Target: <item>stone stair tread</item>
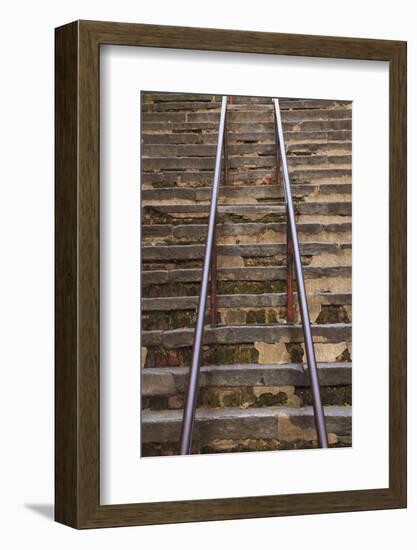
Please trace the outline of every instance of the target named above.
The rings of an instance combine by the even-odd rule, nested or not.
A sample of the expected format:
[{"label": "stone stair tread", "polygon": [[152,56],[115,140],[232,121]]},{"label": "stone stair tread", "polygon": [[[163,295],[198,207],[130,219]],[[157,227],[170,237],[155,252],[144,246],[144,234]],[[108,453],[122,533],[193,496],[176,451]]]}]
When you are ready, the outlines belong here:
[{"label": "stone stair tread", "polygon": [[[263,294],[220,294],[217,296],[219,308],[250,307],[274,307],[287,304],[287,293],[265,293]],[[172,296],[166,297],[142,298],[142,311],[164,311],[194,309],[198,306],[198,296]],[[350,305],[352,301],[352,296],[351,292],[317,292],[308,294],[310,298],[319,298],[324,303],[336,305]]]},{"label": "stone stair tread", "polygon": [[[186,133],[197,130],[209,130],[218,131],[219,115],[208,118],[207,113],[204,121],[196,119],[190,120],[174,120],[173,115],[167,120],[155,120],[155,115],[166,113],[152,113],[154,120],[142,120],[142,132],[145,133],[151,131],[165,131],[173,130]],[[284,133],[298,129],[301,131],[316,131],[320,130],[329,131],[352,130],[352,120],[347,115],[344,117],[339,117],[334,119],[314,118],[307,120],[301,120],[294,117],[290,120],[283,119],[283,129]],[[251,132],[253,131],[255,121],[241,120],[228,120],[228,133]],[[260,120],[256,121],[257,129],[260,132],[269,132],[273,133],[275,130],[275,125],[271,116],[269,120]]]},{"label": "stone stair tread", "polygon": [[[267,214],[272,213],[285,213],[286,209],[286,205],[282,202],[278,204],[219,204],[217,210],[218,213],[246,213],[250,214],[265,213]],[[196,213],[203,212],[209,212],[210,204],[211,203],[207,202],[204,204],[195,204],[155,205],[149,204],[144,207],[150,206],[157,211],[170,214],[196,212]]]},{"label": "stone stair tread", "polygon": [[[154,170],[159,168],[168,169],[200,168],[207,170],[214,170],[215,159],[214,156],[194,156],[190,155],[176,156],[147,156],[143,155],[143,170]],[[351,156],[338,152],[329,154],[303,154],[287,155],[288,165],[307,164],[311,166],[315,164],[331,167],[336,164],[346,164],[351,160]],[[243,165],[251,164],[261,166],[275,166],[276,160],[276,156],[272,151],[266,155],[258,155],[254,147],[251,155],[230,155],[228,161],[228,168],[233,169]]]},{"label": "stone stair tread", "polygon": [[[229,344],[261,342],[268,343],[304,342],[303,329],[300,324],[253,324],[251,325],[229,325],[215,327],[207,326],[204,333],[203,345],[216,344]],[[142,346],[162,346],[167,349],[191,346],[193,341],[194,328],[177,328],[179,329],[142,331]],[[312,325],[313,342],[331,343],[351,340],[351,323],[329,323]]]},{"label": "stone stair tread", "polygon": [[[155,224],[142,226],[142,235],[145,237],[152,237],[182,239],[186,238],[190,239],[205,238],[207,234],[207,224],[193,223],[187,224]],[[217,226],[217,233],[218,237],[222,237],[243,236],[248,237],[261,234],[270,231],[282,234],[287,232],[287,222],[249,222],[237,223],[221,221]],[[297,223],[298,234],[315,235],[323,232],[328,233],[343,233],[351,231],[351,221],[332,221],[330,222],[301,222]]]},{"label": "stone stair tread", "polygon": [[[283,111],[293,110],[303,112],[313,110],[342,110],[349,109],[349,106],[347,102],[331,100],[328,101],[328,105],[323,106],[323,100],[310,100],[288,99],[280,99],[280,110]],[[228,111],[241,110],[256,110],[273,109],[273,100],[270,98],[265,98],[264,102],[260,103],[245,103],[245,98],[241,98],[241,102],[237,101],[233,97],[233,103],[229,103],[227,107]]]},{"label": "stone stair tread", "polygon": [[[249,364],[209,365],[200,367],[199,387],[236,387],[253,386],[260,387],[283,386],[309,386],[307,367],[300,363],[276,364]],[[189,372],[189,367],[160,367],[158,368],[145,368],[142,373],[142,396],[171,395],[184,391]],[[351,374],[352,366],[350,362],[333,362],[331,363],[317,363],[321,386],[351,385]]]},{"label": "stone stair tread", "polygon": [[[344,109],[283,109],[281,115],[283,122],[301,121],[302,122],[319,120],[328,122],[336,120],[350,119],[352,115],[351,109],[345,107]],[[273,105],[271,101],[270,105],[266,104],[263,109],[258,109],[246,108],[242,105],[228,106],[228,126],[234,122],[265,123],[273,120]],[[204,112],[191,112],[186,115],[182,113],[143,113],[143,122],[158,122],[169,119],[173,122],[199,122],[203,123],[208,122],[219,122],[220,112],[214,112],[212,110]]]},{"label": "stone stair tread", "polygon": [[[292,184],[303,183],[310,180],[321,180],[320,184],[328,183],[335,179],[343,183],[351,183],[351,169],[344,164],[340,165],[328,165],[324,166],[319,164],[315,166],[307,160],[307,164],[296,165],[288,163],[289,172]],[[151,169],[142,171],[142,180],[144,184],[155,183],[160,185],[164,183],[172,185],[174,183],[180,182],[188,184],[194,182],[210,185],[212,183],[214,175],[214,167],[211,165],[204,169],[194,169],[184,170],[166,167],[162,170]],[[248,181],[257,186],[261,180],[264,185],[269,181],[270,186],[275,180],[275,165],[271,163],[267,163],[259,161],[252,163],[245,163],[241,166],[230,167],[228,174],[228,181],[235,182],[243,182]]]},{"label": "stone stair tread", "polygon": [[[252,214],[263,213],[267,214],[272,213],[286,213],[286,204],[283,200],[278,203],[259,203],[227,204],[219,203],[217,209],[218,213],[243,213]],[[306,203],[302,202],[296,203],[295,208],[298,213],[303,214],[312,214],[316,213],[323,214],[338,214],[351,215],[351,203],[344,201],[332,201]],[[143,208],[151,208],[159,212],[171,214],[194,213],[208,213],[210,208],[210,201],[195,204],[183,203],[172,205],[162,204],[148,202]]]},{"label": "stone stair tread", "polygon": [[[151,260],[183,259],[202,259],[204,255],[205,244],[174,244],[172,245],[146,245],[142,247],[142,259],[146,261]],[[286,253],[286,243],[252,243],[248,244],[217,244],[217,252],[219,256],[224,256],[259,257],[282,254]],[[306,242],[300,243],[300,251],[301,255],[315,255],[323,253],[332,254],[342,250],[348,250],[352,248],[352,244],[348,242],[322,242]]]},{"label": "stone stair tread", "polygon": [[[287,270],[286,266],[258,266],[254,267],[217,268],[217,279],[220,281],[257,281],[286,280],[287,274]],[[142,272],[142,286],[144,287],[155,284],[161,284],[173,282],[199,282],[201,279],[201,268],[191,268],[183,269],[179,269],[162,270],[148,270]],[[303,270],[306,279],[324,277],[351,277],[351,271],[352,269],[350,265],[326,266],[305,266]]]},{"label": "stone stair tread", "polygon": [[[315,439],[313,407],[298,408],[294,407],[273,407],[259,408],[230,408],[197,409],[193,436],[195,440],[205,439],[242,438],[275,438],[285,440],[289,438],[295,438],[298,433],[305,435],[305,430],[309,428],[310,437]],[[160,443],[179,440],[183,412],[179,410],[147,411],[142,411],[142,444],[156,441]],[[338,435],[350,435],[351,431],[352,411],[350,406],[325,406],[324,411],[329,433],[334,433]]]},{"label": "stone stair tread", "polygon": [[[204,94],[176,93],[158,93],[155,100],[155,93],[143,93],[142,98],[142,104],[145,106],[150,106],[154,109],[181,110],[194,110],[198,108],[204,109],[217,107],[220,111],[222,95]],[[350,107],[350,102],[347,100],[334,100],[286,98],[280,98],[280,110],[295,109],[345,109]],[[237,108],[241,105],[247,105],[254,108],[257,106],[261,109],[271,105],[272,101],[271,97],[233,96],[232,100],[228,102],[228,109]]]},{"label": "stone stair tread", "polygon": [[[156,201],[171,200],[209,201],[212,193],[212,187],[206,186],[194,188],[190,187],[172,187],[152,188],[146,188],[142,189],[142,199],[146,205],[149,201]],[[219,199],[236,198],[248,196],[254,201],[258,200],[275,199],[282,198],[284,195],[282,186],[264,184],[266,185],[252,185],[232,186],[234,185],[221,186]],[[345,194],[350,195],[352,191],[352,187],[351,183],[323,183],[317,184],[306,183],[302,184],[292,184],[292,192],[294,197],[320,193],[321,196],[340,194]]]},{"label": "stone stair tread", "polygon": [[[214,160],[216,154],[217,144],[213,142],[201,144],[196,143],[184,144],[159,144],[145,143],[143,147],[143,158],[190,157],[210,157]],[[315,154],[324,151],[331,156],[335,154],[342,154],[341,151],[345,151],[346,154],[351,152],[351,141],[339,141],[331,142],[327,141],[315,142],[300,141],[286,145],[286,151],[288,156],[304,152],[306,154]],[[233,140],[227,139],[229,158],[236,155],[249,154],[251,153],[257,156],[274,155],[276,151],[275,138],[272,134],[269,143],[262,143],[256,142],[252,143],[238,142],[237,136],[233,136]]]},{"label": "stone stair tread", "polygon": [[[304,131],[288,131],[285,133],[286,145],[303,142],[308,144],[315,143],[320,143],[324,144],[331,143],[351,143],[352,138],[352,134],[350,130],[308,130]],[[215,133],[209,134],[183,133],[149,134],[143,132],[142,138],[145,145],[150,144],[159,144],[163,143],[172,144],[210,144],[216,146],[217,142],[217,136]],[[266,132],[258,131],[255,126],[251,132],[243,133],[233,136],[233,139],[228,135],[229,142],[234,142],[256,144],[256,142],[275,144],[275,135],[271,132]]]}]

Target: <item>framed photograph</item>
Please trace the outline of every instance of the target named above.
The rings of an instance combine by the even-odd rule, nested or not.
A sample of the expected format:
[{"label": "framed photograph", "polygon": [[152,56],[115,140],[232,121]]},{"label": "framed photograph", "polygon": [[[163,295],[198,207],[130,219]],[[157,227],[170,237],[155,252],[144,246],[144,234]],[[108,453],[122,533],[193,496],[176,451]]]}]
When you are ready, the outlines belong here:
[{"label": "framed photograph", "polygon": [[397,508],[406,507],[406,42],[84,21],[76,21],[56,30],[56,520],[76,529]]}]

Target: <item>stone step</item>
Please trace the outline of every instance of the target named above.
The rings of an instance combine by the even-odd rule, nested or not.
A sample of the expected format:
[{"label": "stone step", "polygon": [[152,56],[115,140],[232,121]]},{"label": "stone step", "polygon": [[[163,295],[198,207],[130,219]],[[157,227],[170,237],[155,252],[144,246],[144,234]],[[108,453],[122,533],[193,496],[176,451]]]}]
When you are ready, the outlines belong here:
[{"label": "stone step", "polygon": [[[301,325],[284,325],[272,324],[270,325],[263,325],[206,327],[204,332],[203,345],[216,344],[238,344],[260,342],[268,344],[287,343],[304,343],[303,330]],[[181,329],[169,330],[142,331],[142,346],[161,346],[167,349],[171,349],[191,346],[193,341],[194,328],[182,328]],[[319,343],[327,343],[350,342],[351,338],[351,324],[343,323],[336,324],[312,325],[313,341]]]},{"label": "stone step", "polygon": [[[161,133],[170,131],[187,133],[197,131],[209,131],[218,132],[219,120],[219,113],[200,113],[205,116],[212,115],[207,121],[196,120],[195,118],[186,121],[186,113],[169,113],[170,116],[166,116],[165,113],[144,113],[141,125],[142,133],[159,131]],[[284,120],[282,124],[285,138],[285,132],[306,131],[329,131],[352,130],[352,124],[351,115],[346,113],[345,118],[333,119],[318,119],[306,120],[292,119],[288,121]],[[237,122],[229,120],[227,126],[228,135],[235,133],[252,133],[254,129],[254,121],[248,116],[248,122],[242,121]],[[256,131],[264,133],[268,132],[274,135],[275,129],[275,125],[271,114],[268,121],[262,122],[256,121]]]},{"label": "stone step", "polygon": [[[179,186],[202,187],[212,185],[214,175],[213,170],[164,170],[166,171],[142,172],[141,180],[143,187],[158,187],[158,188]],[[290,179],[293,187],[297,184],[306,183],[318,185],[330,183],[351,183],[351,178],[352,172],[351,168],[332,166],[326,168],[294,167],[289,166]],[[245,186],[276,185],[276,176],[275,167],[268,168],[257,168],[229,170],[227,180],[227,186]]]},{"label": "stone step", "polygon": [[[217,244],[218,266],[219,264],[219,257],[223,263],[222,267],[237,265],[236,258],[242,258],[243,262],[250,260],[254,266],[257,258],[265,259],[269,258],[273,259],[277,257],[286,257],[286,243],[259,243],[254,244]],[[204,256],[205,244],[184,245],[183,244],[174,246],[158,245],[142,246],[142,262],[146,264],[148,262],[159,262],[193,260],[202,260]],[[321,255],[340,257],[346,257],[345,251],[351,251],[351,242],[311,242],[304,242],[300,244],[300,251],[304,264],[309,264],[308,260]],[[243,265],[252,265],[243,263]]]},{"label": "stone step", "polygon": [[[254,364],[210,366],[201,367],[200,371],[197,407],[211,408],[228,407],[251,408],[255,407],[286,406],[302,407],[312,405],[312,399],[307,368],[300,364],[293,363],[284,365],[262,365]],[[189,368],[185,367],[143,369],[142,375],[141,406],[142,410],[168,410],[183,409],[186,385],[188,381]],[[323,405],[351,405],[351,363],[319,363],[318,368],[322,401]]]},{"label": "stone step", "polygon": [[[271,267],[257,266],[256,267],[230,268],[219,268],[217,271],[217,281],[255,281],[286,280],[287,274],[287,270],[286,266],[275,266]],[[145,288],[154,284],[192,282],[200,282],[201,278],[201,269],[192,268],[190,269],[154,270],[144,271],[141,278],[142,288]],[[329,266],[325,267],[317,266],[305,266],[304,271],[304,279],[314,279],[326,277],[350,277],[352,269],[351,266],[340,265],[342,266]]]},{"label": "stone step", "polygon": [[[218,294],[260,294],[278,292],[284,292],[286,288],[287,266],[257,267],[231,268],[221,268],[217,269]],[[190,268],[186,269],[156,270],[143,270],[141,279],[142,297],[147,298],[169,296],[193,296],[198,295],[200,289],[201,273],[201,268]],[[350,265],[337,266],[304,266],[304,278],[307,292],[349,292],[351,288],[351,275],[352,269]]]},{"label": "stone step", "polygon": [[[280,293],[286,291],[286,266],[265,267],[228,268],[218,268],[218,294],[251,294]],[[142,297],[147,298],[177,296],[197,296],[200,291],[201,269],[196,268],[192,269],[176,270],[181,273],[176,273],[175,270],[162,270],[142,271]],[[308,266],[304,268],[304,274],[306,290],[308,294],[315,292],[351,292],[351,265],[322,267]],[[172,275],[167,275],[167,273],[175,273]]]},{"label": "stone step", "polygon": [[[312,407],[299,408],[291,407],[266,407],[245,409],[235,408],[211,409],[197,409],[193,434],[193,440],[204,444],[210,447],[211,442],[223,443],[222,451],[226,450],[228,441],[247,439],[254,440],[265,440],[271,444],[271,448],[297,448],[297,443],[304,442],[313,445],[316,439],[316,434],[314,426],[314,416]],[[182,411],[142,411],[142,444],[157,443],[172,443],[179,444],[182,416]],[[324,408],[326,423],[330,440],[333,445],[337,444],[340,438],[351,437],[352,425],[352,416],[351,407],[332,406]],[[143,454],[151,454],[149,450],[142,449]],[[255,445],[254,450],[262,450]]]},{"label": "stone step", "polygon": [[[176,224],[208,222],[209,212],[210,207],[209,203],[201,204],[154,205],[150,204],[144,205],[143,212],[142,224]],[[216,219],[217,223],[224,222],[222,223],[230,222],[231,223],[249,221],[276,222],[285,221],[287,209],[283,201],[279,204],[219,204],[217,208],[217,214]]]},{"label": "stone step", "polygon": [[[268,223],[254,222],[247,223],[219,223],[216,227],[218,244],[278,243],[286,242],[287,222]],[[207,224],[189,224],[176,225],[168,224],[162,224],[146,225],[142,227],[142,240],[144,245],[151,244],[192,244],[206,241],[207,235]],[[312,241],[312,237],[316,241],[351,242],[351,221],[344,222],[318,223],[313,222],[297,223],[297,229],[300,242]]]},{"label": "stone step", "polygon": [[[177,170],[179,171],[190,170],[214,171],[215,161],[214,157],[187,156],[181,157],[173,157],[164,156],[160,157],[142,157],[142,169],[144,173],[148,172],[161,171],[163,172]],[[333,155],[296,155],[287,157],[288,167],[291,174],[293,170],[304,170],[311,171],[314,169],[347,169],[351,170],[351,164],[352,160],[350,155],[343,155],[335,154]],[[272,155],[256,156],[243,155],[229,157],[227,166],[229,170],[247,170],[263,168],[275,169],[276,163],[276,157]]]},{"label": "stone step", "polygon": [[[322,109],[330,110],[337,109],[351,109],[351,101],[305,99],[283,98],[279,98],[281,111],[289,110]],[[265,109],[264,105],[272,109],[273,107],[273,103],[272,98],[268,97],[262,98],[255,98],[250,96],[246,97],[242,96],[234,96],[228,103],[228,110],[251,109]]]},{"label": "stone step", "polygon": [[[142,95],[142,108],[143,112],[185,111],[190,111],[212,109],[221,109],[221,96],[181,94],[174,93],[170,94],[145,94]],[[350,108],[350,102],[344,101],[323,100],[287,99],[280,99],[280,108],[282,111],[290,109],[300,110],[307,109],[343,109]],[[227,107],[228,111],[232,111],[241,109],[248,110],[262,110],[266,108],[272,108],[272,98],[267,98],[233,96],[231,104],[230,97]]]},{"label": "stone step", "polygon": [[[149,202],[144,206],[144,216],[141,224],[159,224],[196,223],[196,220],[207,222],[210,208],[210,203],[162,205]],[[218,204],[216,221],[221,222],[255,221],[262,222],[273,222],[285,221],[287,209],[285,204],[282,200],[280,204],[267,203],[261,204]],[[314,221],[315,216],[324,222],[330,216],[334,218],[341,217],[350,218],[352,211],[351,202],[345,201],[341,202],[297,202],[294,208],[300,222],[307,216],[309,221]]]},{"label": "stone step", "polygon": [[[217,143],[193,144],[170,144],[144,144],[142,152],[143,158],[193,158],[210,157],[214,162],[216,154]],[[330,156],[344,154],[351,155],[351,142],[336,141],[330,142],[326,141],[322,143],[303,142],[286,145],[286,150],[288,158],[293,158],[294,155],[306,155],[315,156],[321,154],[326,154]],[[227,150],[229,158],[242,155],[263,156],[271,156],[276,154],[276,146],[274,141],[275,137],[271,136],[270,143],[228,143],[232,140],[227,140]]]},{"label": "stone step", "polygon": [[[206,203],[211,200],[212,187],[187,187],[171,185],[167,187],[142,189],[142,206],[162,204],[174,205],[181,203]],[[282,186],[275,185],[263,185],[221,186],[219,192],[219,204],[229,204],[235,202],[239,204],[247,204],[266,203],[284,199],[284,194]],[[352,184],[336,183],[323,183],[318,185],[308,184],[295,184],[291,185],[293,197],[296,201],[308,200],[314,202],[351,202]]]},{"label": "stone step", "polygon": [[[287,301],[286,292],[277,294],[268,294],[218,295],[218,305],[217,322],[218,326],[280,323],[285,325],[287,321]],[[142,330],[164,330],[195,327],[196,319],[197,296],[193,297],[186,296],[182,297],[172,296],[174,297],[142,298]],[[352,319],[351,294],[347,293],[315,293],[308,296],[310,318],[313,324],[344,323],[351,323]],[[294,320],[297,323],[301,322],[297,299],[295,295]],[[209,303],[207,304],[206,313],[206,324],[211,324]]]},{"label": "stone step", "polygon": [[[260,365],[269,364],[275,364],[298,363],[306,361],[303,342],[298,341],[300,333],[292,331],[297,338],[295,342],[264,342],[263,340],[239,343],[231,343],[205,344],[201,351],[201,365],[256,363]],[[189,367],[192,356],[192,345],[174,348],[167,348],[160,346],[145,346],[142,341],[142,368],[162,368],[182,366]],[[315,342],[316,361],[326,363],[351,361],[351,345],[350,338],[351,330],[347,329],[345,333],[333,334],[334,338],[341,337],[348,337],[337,342]],[[271,334],[262,335],[256,330],[254,336],[266,339]],[[286,328],[281,325],[277,328],[281,330]],[[252,329],[253,325],[247,328]]]},{"label": "stone step", "polygon": [[[281,111],[282,122],[287,124],[296,122],[301,124],[306,122],[317,121],[331,122],[337,120],[350,120],[352,116],[352,109],[297,109],[299,110],[291,109]],[[254,124],[274,122],[274,111],[272,102],[270,108],[258,109],[250,109],[244,110],[242,107],[229,109],[227,115],[227,129],[235,123],[249,123]],[[219,124],[219,113],[211,111],[191,113],[186,114],[185,121],[192,123],[203,123],[210,122]],[[164,120],[164,115],[150,120],[153,121]]]},{"label": "stone step", "polygon": [[[209,123],[219,126],[220,112],[216,112],[211,109],[205,109],[198,112],[148,111],[142,112],[142,125],[157,123],[174,124],[177,123],[188,123],[192,124]],[[327,122],[343,120],[351,120],[352,114],[351,109],[283,109],[281,114],[282,122],[285,123],[320,121]],[[269,106],[262,109],[245,109],[242,104],[237,108],[232,106],[227,111],[227,129],[235,123],[249,123],[254,124],[274,122],[274,111],[272,101]]]},{"label": "stone step", "polygon": [[[287,301],[287,297],[286,293],[273,293],[269,294],[248,294],[218,295],[218,308],[253,308],[285,306]],[[141,305],[143,312],[154,311],[180,311],[195,310],[198,304],[198,296],[176,296],[168,297],[142,298]],[[338,293],[331,293],[323,292],[309,295],[308,299],[323,305],[352,305],[352,296],[350,292]]]},{"label": "stone step", "polygon": [[[243,307],[218,307],[217,316],[217,326],[244,325],[268,325],[272,323],[287,324],[287,307],[286,303],[279,306]],[[168,330],[186,328],[194,328],[196,324],[196,310],[183,310],[161,311],[151,309],[147,311],[142,310],[141,321],[141,327],[143,331],[158,330]],[[321,325],[332,323],[352,323],[352,308],[348,305],[323,303],[315,297],[309,299],[309,305],[310,319],[314,324]],[[301,323],[298,304],[295,308],[294,322]],[[211,323],[210,311],[207,306],[205,322],[207,326]]]},{"label": "stone step", "polygon": [[[286,364],[271,364],[267,365],[251,364],[211,365],[200,367],[199,388],[215,388],[254,387],[265,388],[290,386],[303,387],[309,386],[307,366],[300,363],[290,363]],[[148,368],[142,370],[142,389],[141,393],[143,397],[158,396],[171,396],[180,393],[184,393],[189,374],[189,367],[167,367],[163,368]],[[352,366],[351,362],[341,362],[337,363],[318,363],[319,382],[321,386],[343,386],[351,384]]]},{"label": "stone step", "polygon": [[[167,224],[175,225],[208,223],[210,206],[207,202],[194,204],[147,204],[143,206],[142,225]],[[218,203],[216,221],[218,223],[242,223],[246,222],[275,223],[287,221],[287,207],[282,201],[278,204],[270,202],[266,203],[230,204]],[[294,206],[297,223],[331,223],[351,221],[352,206],[351,202],[342,201],[338,202],[295,202]]]},{"label": "stone step", "polygon": [[[291,151],[290,147],[295,144],[295,148],[299,145],[313,146],[314,144],[335,145],[342,142],[344,146],[351,146],[352,130],[336,130],[298,131],[286,131],[284,137],[287,150]],[[184,144],[190,145],[195,144],[217,146],[218,134],[214,131],[209,133],[193,132],[186,133],[182,132],[173,133],[169,131],[164,133],[142,133],[142,141],[145,146],[155,144],[157,145],[166,144],[174,146]],[[227,141],[230,147],[234,144],[250,145],[263,143],[275,146],[275,134],[273,131],[267,132],[256,131],[256,127],[249,131],[231,134],[227,134]]]},{"label": "stone step", "polygon": [[[307,367],[300,363],[291,363],[284,365],[262,365],[254,364],[232,365],[210,365],[200,369],[197,403],[197,407],[210,408],[237,407],[245,409],[256,407],[287,406],[302,407],[313,405]],[[167,367],[143,369],[142,375],[141,406],[142,410],[172,410],[184,408],[185,389],[188,382],[189,368],[179,367]],[[352,405],[352,363],[318,363],[320,393],[323,405]]]}]

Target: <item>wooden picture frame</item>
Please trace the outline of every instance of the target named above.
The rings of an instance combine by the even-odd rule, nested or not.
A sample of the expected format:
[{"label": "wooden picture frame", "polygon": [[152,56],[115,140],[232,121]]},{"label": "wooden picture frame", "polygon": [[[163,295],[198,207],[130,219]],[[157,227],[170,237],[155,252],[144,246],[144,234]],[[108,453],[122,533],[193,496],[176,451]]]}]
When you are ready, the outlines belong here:
[{"label": "wooden picture frame", "polygon": [[[331,37],[86,21],[77,21],[56,29],[56,379],[55,438],[56,521],[77,528],[93,528],[275,516],[400,508],[406,507],[406,42]],[[100,396],[99,313],[99,64],[100,46],[106,44],[315,57],[384,61],[389,62],[390,95],[389,242],[389,488],[318,493],[115,505],[101,505],[99,495]]]}]

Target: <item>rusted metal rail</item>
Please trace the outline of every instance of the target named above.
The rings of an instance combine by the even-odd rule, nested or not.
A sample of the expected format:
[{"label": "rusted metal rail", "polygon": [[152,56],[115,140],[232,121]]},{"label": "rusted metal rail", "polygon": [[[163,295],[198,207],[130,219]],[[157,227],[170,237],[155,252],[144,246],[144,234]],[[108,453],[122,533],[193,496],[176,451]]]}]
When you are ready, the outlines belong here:
[{"label": "rusted metal rail", "polygon": [[[316,359],[312,335],[309,311],[304,279],[295,215],[289,176],[279,100],[273,98],[276,129],[276,142],[281,158],[285,198],[287,206],[287,261],[292,264],[287,266],[287,284],[291,276],[291,292],[287,295],[288,318],[290,322],[290,310],[292,313],[292,265],[294,262],[298,291],[299,308],[302,324],[313,404],[314,416],[318,442],[320,448],[328,448],[327,430],[321,398]],[[277,164],[277,172],[281,165]]]},{"label": "rusted metal rail", "polygon": [[[223,96],[222,100],[218,138],[213,186],[211,198],[208,228],[202,273],[200,293],[197,311],[197,319],[194,334],[192,361],[190,370],[182,425],[180,451],[180,455],[186,455],[191,453],[192,434],[194,422],[197,397],[200,366],[201,348],[202,346],[210,270],[212,274],[212,293],[213,291],[213,277],[215,280],[216,275],[211,268],[213,254],[216,259],[216,253],[214,249],[216,228],[216,220],[218,193],[221,173],[223,144],[224,140],[227,102],[227,96]],[[213,295],[212,297],[212,321],[213,319]],[[212,264],[216,267],[216,262]]]}]

